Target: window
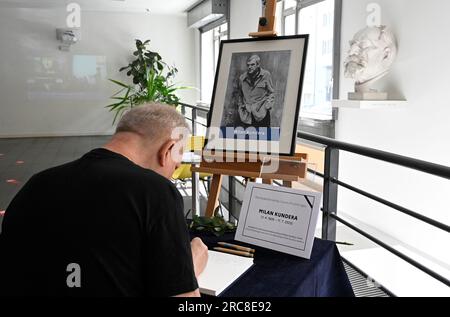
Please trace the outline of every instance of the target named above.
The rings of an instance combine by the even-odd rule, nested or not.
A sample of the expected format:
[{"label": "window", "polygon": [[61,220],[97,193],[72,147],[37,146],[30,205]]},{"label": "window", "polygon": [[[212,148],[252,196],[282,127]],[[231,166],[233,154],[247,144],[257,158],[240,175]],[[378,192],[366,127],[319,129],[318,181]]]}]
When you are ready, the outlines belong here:
[{"label": "window", "polygon": [[295,0],[285,0],[284,3],[284,8],[287,9],[292,8],[296,8],[297,6],[297,1]]},{"label": "window", "polygon": [[295,14],[291,14],[285,17],[284,34],[285,35],[294,35],[296,34],[295,23]]},{"label": "window", "polygon": [[210,28],[205,31],[202,31],[201,36],[201,102],[207,103],[211,103],[214,82],[214,78],[218,60],[218,56],[220,48],[220,41],[228,39],[228,24],[225,22],[215,27]]},{"label": "window", "polygon": [[333,98],[333,60],[335,0],[325,0],[321,1],[313,0],[303,0],[299,1],[291,0],[284,0],[282,18],[283,16],[282,28],[284,35],[303,34],[310,34],[310,39],[304,81],[300,116],[306,118],[332,120],[332,107],[331,102]]}]

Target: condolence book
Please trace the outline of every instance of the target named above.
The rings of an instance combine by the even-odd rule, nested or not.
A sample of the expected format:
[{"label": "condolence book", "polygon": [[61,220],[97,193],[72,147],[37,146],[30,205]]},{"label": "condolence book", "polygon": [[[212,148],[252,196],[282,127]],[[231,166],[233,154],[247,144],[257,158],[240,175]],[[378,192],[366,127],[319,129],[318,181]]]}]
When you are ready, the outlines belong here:
[{"label": "condolence book", "polygon": [[229,287],[244,274],[247,270],[251,268],[253,264],[253,258],[249,258],[241,256],[219,252],[213,251],[208,251],[208,262],[204,271],[200,276],[198,280],[199,287],[202,294],[213,296],[218,296]]}]

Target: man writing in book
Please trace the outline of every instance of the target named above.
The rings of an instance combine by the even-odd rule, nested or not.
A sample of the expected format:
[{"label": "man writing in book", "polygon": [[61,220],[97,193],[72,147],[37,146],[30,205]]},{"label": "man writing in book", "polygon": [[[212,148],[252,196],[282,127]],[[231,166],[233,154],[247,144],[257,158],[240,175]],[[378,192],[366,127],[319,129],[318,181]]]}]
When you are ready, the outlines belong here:
[{"label": "man writing in book", "polygon": [[25,184],[6,210],[0,237],[0,295],[83,296],[199,296],[197,278],[205,268],[207,260],[207,249],[200,239],[190,241],[184,217],[182,197],[169,179],[180,163],[184,139],[172,133],[175,128],[187,127],[185,119],[169,105],[151,104],[133,108],[123,116],[112,139],[104,147],[93,150],[77,160],[36,174]]}]

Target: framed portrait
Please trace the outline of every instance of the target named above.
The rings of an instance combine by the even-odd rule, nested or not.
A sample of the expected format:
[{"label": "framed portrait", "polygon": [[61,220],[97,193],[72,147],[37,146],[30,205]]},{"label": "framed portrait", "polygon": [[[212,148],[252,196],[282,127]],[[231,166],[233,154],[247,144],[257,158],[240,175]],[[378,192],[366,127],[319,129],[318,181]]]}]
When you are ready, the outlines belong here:
[{"label": "framed portrait", "polygon": [[279,155],[293,155],[295,151],[297,127],[303,82],[308,44],[308,35],[298,35],[269,38],[259,38],[228,40],[221,42],[218,62],[209,116],[205,147],[207,151],[237,152]]}]

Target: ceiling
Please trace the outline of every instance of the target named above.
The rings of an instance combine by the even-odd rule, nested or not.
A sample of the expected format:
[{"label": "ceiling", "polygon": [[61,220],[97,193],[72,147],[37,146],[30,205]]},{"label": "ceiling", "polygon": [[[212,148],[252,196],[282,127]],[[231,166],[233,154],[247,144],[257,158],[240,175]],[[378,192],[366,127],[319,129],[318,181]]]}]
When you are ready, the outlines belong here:
[{"label": "ceiling", "polygon": [[197,0],[69,0],[65,1],[57,0],[0,0],[0,8],[34,8],[39,9],[58,8],[72,2],[78,3],[84,11],[118,12],[148,12],[156,14],[182,14],[193,5],[199,1]]}]

